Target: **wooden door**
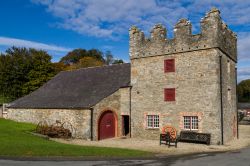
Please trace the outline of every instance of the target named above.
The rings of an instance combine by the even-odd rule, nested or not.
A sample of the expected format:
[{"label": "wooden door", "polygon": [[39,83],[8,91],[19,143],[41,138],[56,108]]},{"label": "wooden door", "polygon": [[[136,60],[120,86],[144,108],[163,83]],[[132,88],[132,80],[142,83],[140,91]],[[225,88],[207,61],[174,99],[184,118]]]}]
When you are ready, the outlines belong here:
[{"label": "wooden door", "polygon": [[100,140],[103,139],[115,137],[115,120],[114,113],[110,111],[105,112],[102,116],[99,122],[99,138]]}]

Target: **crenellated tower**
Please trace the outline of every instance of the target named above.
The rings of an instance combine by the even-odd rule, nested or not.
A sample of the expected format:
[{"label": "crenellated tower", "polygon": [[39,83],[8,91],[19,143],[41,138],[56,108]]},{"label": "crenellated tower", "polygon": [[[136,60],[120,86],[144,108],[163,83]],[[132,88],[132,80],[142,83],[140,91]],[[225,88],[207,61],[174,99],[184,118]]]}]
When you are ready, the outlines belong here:
[{"label": "crenellated tower", "polygon": [[236,34],[232,32],[222,20],[218,9],[212,8],[200,22],[201,32],[198,34],[192,34],[192,24],[186,19],[180,19],[174,27],[174,33],[173,38],[167,38],[167,29],[161,24],[155,25],[150,32],[150,37],[145,37],[144,33],[138,28],[134,26],[129,30],[129,35],[130,39],[129,44],[129,51],[131,62],[131,81],[132,89],[131,93],[132,127],[132,137],[154,138],[158,138],[159,134],[164,126],[169,125],[174,126],[179,132],[183,130],[193,130],[196,132],[209,133],[212,135],[211,140],[211,144],[222,144],[235,138],[237,133],[236,82],[237,44],[237,38]]},{"label": "crenellated tower", "polygon": [[152,56],[158,55],[178,53],[182,52],[199,50],[200,49],[215,48],[219,48],[229,56],[235,61],[237,61],[237,51],[236,47],[237,41],[237,37],[235,33],[233,33],[221,19],[219,10],[213,7],[200,22],[201,30],[200,34],[192,35],[192,24],[186,19],[182,19],[178,21],[174,28],[174,39],[168,39],[166,35],[167,31],[163,25],[159,24],[156,25],[152,28],[150,37],[146,38],[143,32],[138,28],[134,26],[129,30],[130,40],[129,42],[130,46],[129,55],[130,53],[130,59]]}]

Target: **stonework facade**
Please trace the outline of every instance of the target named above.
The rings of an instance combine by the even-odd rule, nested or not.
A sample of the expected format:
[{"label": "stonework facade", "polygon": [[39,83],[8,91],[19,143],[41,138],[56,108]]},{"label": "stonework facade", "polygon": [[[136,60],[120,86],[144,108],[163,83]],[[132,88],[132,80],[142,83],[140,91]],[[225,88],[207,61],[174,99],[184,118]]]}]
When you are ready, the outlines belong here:
[{"label": "stonework facade", "polygon": [[[130,40],[130,45],[129,49],[131,64],[124,65],[122,70],[129,70],[121,77],[119,76],[120,70],[116,76],[117,80],[110,77],[106,82],[105,86],[100,84],[98,87],[106,93],[92,105],[92,99],[96,96],[91,96],[85,101],[89,101],[88,108],[56,109],[12,108],[7,109],[7,118],[19,121],[31,122],[36,124],[41,121],[46,120],[50,124],[55,123],[56,120],[70,122],[74,127],[76,131],[75,137],[94,140],[111,137],[129,136],[147,139],[158,139],[162,129],[165,125],[170,125],[176,128],[179,132],[183,130],[192,130],[196,132],[211,133],[211,144],[223,144],[237,137],[236,82],[237,44],[236,35],[223,23],[220,17],[220,12],[216,9],[211,9],[201,21],[201,34],[192,35],[192,24],[187,19],[181,19],[174,28],[174,37],[171,39],[167,38],[167,31],[165,27],[159,24],[153,27],[150,38],[146,38],[143,32],[134,26],[129,30]],[[115,69],[109,70],[112,66],[101,69],[94,68],[83,71],[87,76],[89,72],[96,70],[99,75],[105,69],[106,74],[102,80],[122,67],[112,65]],[[118,87],[116,91],[112,90],[107,94],[106,87],[110,87],[113,81],[119,81],[120,78],[126,81],[116,82]],[[93,85],[98,80],[93,77]],[[103,132],[103,127],[106,127],[107,133]],[[53,87],[51,82],[47,87]],[[40,107],[44,103],[37,103]],[[97,94],[95,89],[92,94]],[[28,103],[23,98],[24,104]],[[92,83],[87,86],[93,86]],[[43,89],[47,90],[45,86]]]},{"label": "stonework facade", "polygon": [[[235,133],[236,129],[236,83],[235,70],[237,58],[236,47],[236,35],[221,21],[220,12],[216,9],[212,9],[201,22],[201,34],[192,35],[191,30],[191,23],[185,19],[180,20],[175,27],[173,40],[166,38],[166,28],[161,25],[157,25],[151,29],[151,38],[145,38],[144,33],[134,26],[130,30],[130,52],[131,64],[132,108],[132,136],[153,139],[157,138],[163,126],[168,125],[174,126],[178,131],[185,130],[184,125],[184,117],[195,117],[198,121],[197,132],[211,133],[211,144],[220,144],[231,140],[236,137]],[[153,128],[145,126],[147,122],[146,115],[159,115],[159,128]],[[175,101],[164,101],[164,88],[170,88],[175,90]],[[175,72],[164,72],[164,61],[169,59],[174,59]]]},{"label": "stonework facade", "polygon": [[11,108],[7,109],[7,119],[11,119],[20,122],[28,122],[30,123],[37,124],[40,122],[47,122],[48,126],[53,124],[57,121],[64,122],[69,122],[74,127],[74,131],[72,131],[73,136],[77,138],[90,139],[90,110],[72,109],[15,109]]},{"label": "stonework facade", "polygon": [[122,115],[129,115],[129,88],[122,88],[120,89],[114,93],[100,101],[99,103],[94,106],[94,113],[93,120],[94,118],[93,129],[93,136],[94,140],[98,140],[98,135],[99,121],[102,114],[106,112],[104,111],[111,111],[114,113],[115,119],[115,136],[118,137],[122,136],[123,135],[122,132],[123,131],[122,126]]},{"label": "stonework facade", "polygon": [[[45,122],[49,125],[53,125],[56,121],[65,122],[69,122],[74,127],[74,131],[72,131],[74,137],[77,138],[98,140],[98,134],[99,122],[101,115],[107,111],[112,111],[116,118],[116,131],[115,136],[118,137],[122,136],[122,124],[121,115],[129,115],[129,97],[130,87],[126,88],[122,88],[102,100],[92,108],[91,109],[26,109],[16,109],[11,108],[7,109],[7,115],[5,118],[14,120],[20,122],[27,122],[37,124],[40,122]],[[93,117],[91,118],[91,110],[93,108]],[[91,119],[93,119],[92,125],[92,129],[91,126]],[[91,131],[92,133],[92,139],[91,136]]]}]

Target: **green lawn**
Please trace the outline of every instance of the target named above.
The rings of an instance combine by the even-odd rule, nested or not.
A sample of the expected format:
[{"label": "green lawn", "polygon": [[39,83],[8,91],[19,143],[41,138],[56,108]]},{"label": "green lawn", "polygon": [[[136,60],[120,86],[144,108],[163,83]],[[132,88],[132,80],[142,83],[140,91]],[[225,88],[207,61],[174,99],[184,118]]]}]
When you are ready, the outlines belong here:
[{"label": "green lawn", "polygon": [[147,156],[152,154],[148,152],[134,150],[115,148],[93,147],[87,146],[83,146],[71,145],[59,143],[52,141],[46,140],[28,133],[28,131],[34,130],[35,126],[31,124],[14,122],[14,121],[2,119],[0,117],[0,156],[70,156],[74,157],[81,156],[96,156],[119,157],[132,157]]}]

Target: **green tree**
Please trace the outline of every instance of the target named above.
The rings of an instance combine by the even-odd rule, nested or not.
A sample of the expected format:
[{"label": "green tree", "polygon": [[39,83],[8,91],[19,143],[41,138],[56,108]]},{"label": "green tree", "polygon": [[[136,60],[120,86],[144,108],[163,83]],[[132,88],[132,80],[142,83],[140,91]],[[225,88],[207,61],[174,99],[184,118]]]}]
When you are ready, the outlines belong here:
[{"label": "green tree", "polygon": [[47,54],[47,52],[39,50],[31,49],[30,48],[31,60],[32,66],[28,73],[27,78],[28,78],[28,82],[24,83],[23,87],[22,85],[22,90],[23,94],[27,94],[35,90],[41,86],[46,82],[49,80],[56,74],[55,69],[52,63],[51,62],[51,56]]},{"label": "green tree", "polygon": [[55,68],[53,66],[51,62],[51,57],[44,51],[32,49],[12,47],[6,50],[6,53],[0,56],[0,93],[4,98],[8,98],[9,100],[13,100],[29,93],[34,90],[38,88],[56,74]]},{"label": "green tree", "polygon": [[238,100],[240,102],[250,102],[250,79],[246,79],[248,80],[244,80],[240,82],[237,86]]},{"label": "green tree", "polygon": [[14,99],[23,95],[22,92],[22,85],[29,80],[28,79],[27,77],[28,73],[31,68],[31,59],[29,55],[29,51],[25,48],[19,48],[13,47],[7,50],[5,55],[1,55],[1,64],[0,74],[1,72],[0,79],[0,90],[2,95],[8,98],[13,99]]},{"label": "green tree", "polygon": [[113,62],[113,64],[121,64],[125,62],[121,59],[115,59]]}]

